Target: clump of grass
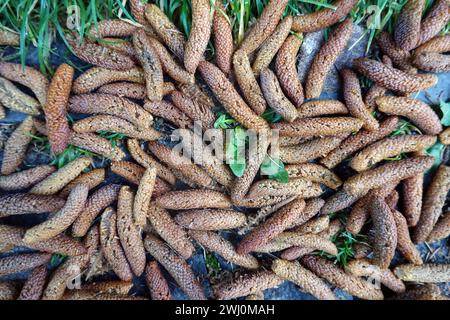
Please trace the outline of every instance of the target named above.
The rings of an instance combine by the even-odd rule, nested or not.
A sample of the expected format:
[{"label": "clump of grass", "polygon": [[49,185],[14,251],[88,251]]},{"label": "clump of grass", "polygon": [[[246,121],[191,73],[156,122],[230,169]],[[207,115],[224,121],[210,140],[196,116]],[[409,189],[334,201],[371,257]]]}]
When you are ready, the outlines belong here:
[{"label": "clump of grass", "polygon": [[222,270],[222,269],[219,262],[217,258],[213,253],[209,252],[204,249],[203,251],[204,255],[205,263],[208,273],[208,276],[217,277]]},{"label": "clump of grass", "polygon": [[392,137],[403,135],[417,134],[421,134],[421,132],[419,128],[418,128],[410,122],[404,119],[400,119],[399,123],[396,129],[389,135]]},{"label": "clump of grass", "polygon": [[[355,235],[346,230],[343,228],[330,239],[336,245],[338,252],[336,256],[333,256],[324,252],[320,252],[319,254],[324,257],[332,261],[340,266],[345,267],[348,263],[355,255],[355,250],[354,248],[355,244],[363,244],[366,246],[371,247],[367,242],[367,237],[363,235]],[[339,219],[343,225],[345,225],[348,217],[348,212],[341,212],[337,213],[330,213],[330,220]]]},{"label": "clump of grass", "polygon": [[112,144],[113,148],[116,148],[127,136],[126,134],[114,132],[106,131],[102,131],[97,133],[99,134],[99,135],[106,139]]}]

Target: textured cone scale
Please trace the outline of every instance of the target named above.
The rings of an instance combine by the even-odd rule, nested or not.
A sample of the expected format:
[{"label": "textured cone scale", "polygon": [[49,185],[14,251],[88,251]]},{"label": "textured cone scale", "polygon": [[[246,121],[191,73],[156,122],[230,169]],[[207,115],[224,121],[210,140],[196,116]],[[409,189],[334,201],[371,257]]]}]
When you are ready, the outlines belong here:
[{"label": "textured cone scale", "polygon": [[88,186],[81,184],[73,188],[67,198],[67,200],[63,208],[57,212],[44,222],[29,229],[26,232],[23,239],[25,243],[35,243],[40,241],[47,240],[63,232],[73,223],[84,208],[89,191]]},{"label": "textured cone scale", "polygon": [[214,46],[216,58],[216,64],[225,75],[229,74],[231,67],[231,63],[234,47],[232,31],[230,23],[230,19],[227,15],[225,9],[220,1],[215,1],[214,5],[213,30],[214,42]]},{"label": "textured cone scale", "polygon": [[178,191],[170,191],[162,195],[155,199],[155,203],[159,206],[163,208],[177,210],[203,208],[215,208],[222,209],[230,208],[232,204],[228,196],[217,191],[209,190],[194,190]]},{"label": "textured cone scale", "polygon": [[107,115],[98,115],[96,116],[92,116],[78,121],[73,124],[73,130],[79,133],[90,133],[104,131],[109,131],[121,133],[134,138],[150,141],[159,139],[161,134],[153,128],[149,128],[141,130],[130,122],[121,118],[113,116]]},{"label": "textured cone scale", "polygon": [[158,159],[166,164],[171,168],[176,170],[180,172],[183,177],[197,185],[203,187],[209,188],[213,187],[215,183],[211,177],[207,174],[205,170],[201,168],[194,163],[189,158],[184,156],[177,151],[166,146],[158,142],[149,143],[149,149]]},{"label": "textured cone scale", "polygon": [[352,8],[357,4],[357,0],[337,0],[332,3],[337,9],[322,9],[318,11],[312,13],[294,17],[292,28],[295,32],[304,32],[304,33],[317,31],[328,27],[338,22],[350,12]]},{"label": "textured cone scale", "polygon": [[21,290],[18,300],[40,300],[42,294],[45,286],[48,272],[47,271],[46,266],[40,266],[35,268],[29,276],[27,280]]},{"label": "textured cone scale", "polygon": [[329,225],[329,220],[330,222],[329,216],[320,216],[316,218],[314,218],[299,226],[294,229],[293,230],[293,231],[304,235],[309,234],[317,234],[325,230]]},{"label": "textured cone scale", "polygon": [[423,264],[423,262],[420,253],[411,240],[409,231],[407,223],[405,218],[398,210],[392,209],[392,215],[395,221],[397,232],[397,248],[400,253],[411,263],[419,265]]},{"label": "textured cone scale", "polygon": [[289,34],[291,28],[292,22],[292,16],[289,15],[281,21],[278,25],[276,29],[272,34],[262,45],[259,50],[253,63],[252,69],[257,77],[263,69],[268,68],[271,62]]},{"label": "textured cone scale", "polygon": [[400,115],[408,118],[421,129],[424,133],[432,135],[439,134],[442,130],[442,126],[437,115],[429,105],[419,100],[403,97],[398,97],[384,96],[376,99],[376,103],[378,107],[379,111],[393,115]]},{"label": "textured cone scale", "polygon": [[[101,45],[106,48],[111,49],[120,53],[128,56],[134,59],[136,53],[133,45],[131,41],[125,40],[123,39],[113,38],[105,37],[107,38],[100,39]],[[123,71],[121,70],[112,70],[115,71]]]},{"label": "textured cone scale", "polygon": [[34,213],[41,213],[52,212],[58,210],[63,207],[65,200],[56,196],[38,195],[26,193],[17,193],[13,194],[0,195],[0,217],[3,217],[13,215],[18,215]]},{"label": "textured cone scale", "polygon": [[424,185],[424,175],[418,175],[404,180],[402,184],[402,206],[403,210],[402,212],[405,217],[407,221],[408,226],[412,227],[416,226],[421,214],[423,193]]},{"label": "textured cone scale", "polygon": [[450,72],[450,60],[447,55],[438,53],[431,52],[429,53],[421,53],[414,56],[412,60],[412,64],[421,70],[438,73],[445,72]]},{"label": "textured cone scale", "polygon": [[207,94],[201,86],[197,84],[189,84],[177,83],[176,87],[180,91],[186,96],[200,104],[204,105],[210,108],[214,108],[215,104],[211,97]]},{"label": "textured cone scale", "polygon": [[[314,251],[314,248],[303,247],[297,246],[293,246],[283,251],[280,257],[287,260],[295,260],[310,253]],[[343,228],[339,220],[340,219],[335,219],[330,223],[328,228],[317,235],[327,240],[331,239]]]},{"label": "textured cone scale", "polygon": [[297,54],[303,40],[299,36],[293,35],[289,35],[278,51],[275,62],[275,71],[283,91],[294,104],[297,107],[301,106],[304,100],[304,94],[302,85],[298,77],[296,63]]},{"label": "textured cone scale", "polygon": [[348,192],[344,189],[341,189],[333,195],[327,198],[325,203],[321,210],[321,214],[328,214],[348,208],[360,198],[364,195],[364,193],[360,194],[352,194]]},{"label": "textured cone scale", "polygon": [[145,79],[145,83],[147,90],[147,96],[150,101],[161,101],[162,97],[163,73],[161,63],[156,52],[149,39],[143,30],[137,30],[133,36],[133,44],[136,51],[136,55],[144,70]]},{"label": "textured cone scale", "polygon": [[[371,111],[373,111],[374,110],[376,106],[375,99],[386,94],[387,90],[387,89],[384,88],[375,83],[368,89],[364,98],[364,102]],[[388,56],[384,55],[382,58],[383,63],[384,63],[389,66],[392,66],[392,61]]]},{"label": "textured cone scale", "polygon": [[145,276],[146,282],[149,289],[152,300],[172,300],[172,298],[168,284],[167,280],[165,279],[157,262],[156,261],[152,261],[147,264]]},{"label": "textured cone scale", "polygon": [[347,19],[335,28],[330,35],[327,41],[320,49],[313,61],[309,70],[307,79],[305,85],[305,95],[307,99],[318,98],[321,93],[328,73],[331,68],[337,59],[344,51],[351,36],[353,28],[353,24],[351,19]]},{"label": "textured cone scale", "polygon": [[[213,152],[212,148],[215,144],[207,145],[204,142],[205,138],[194,132],[187,130],[181,134],[182,138],[182,143],[184,147],[184,151],[187,156],[193,158],[197,163],[197,158],[201,166],[208,174],[213,179],[228,189],[231,188],[234,178],[234,176],[226,163],[224,163],[223,159]],[[222,131],[214,130],[213,137],[216,133],[222,135]]]},{"label": "textured cone scale", "polygon": [[392,194],[395,190],[396,186],[398,185],[398,181],[392,181],[387,184],[375,189],[370,190],[365,196],[360,199],[354,204],[352,208],[346,224],[346,230],[354,234],[359,234],[363,227],[365,223],[369,220],[370,215],[368,206],[371,202],[374,195],[376,195],[386,200],[387,196]]},{"label": "textured cone scale", "polygon": [[130,281],[112,280],[106,280],[108,281],[94,282],[88,283],[82,285],[81,290],[92,291],[98,294],[107,294],[127,295],[134,284]]},{"label": "textured cone scale", "polygon": [[339,146],[343,140],[342,138],[338,137],[324,137],[322,138],[315,138],[311,140],[297,145],[282,147],[280,149],[280,158],[284,163],[295,164],[305,163],[305,162],[326,156],[330,152]]},{"label": "textured cone scale", "polygon": [[420,30],[420,35],[418,43],[420,45],[426,42],[438,34],[445,26],[449,18],[449,9],[448,11],[449,4],[448,0],[438,0],[434,2],[432,7],[429,11],[425,18],[421,21]]},{"label": "textured cone scale", "polygon": [[5,225],[0,225],[0,244],[5,244],[15,246],[19,246],[28,247],[32,249],[44,252],[53,253],[58,253],[69,256],[75,256],[80,255],[86,253],[86,250],[81,243],[74,239],[63,234],[57,236],[47,240],[32,244],[25,244],[23,241],[23,236],[27,230],[23,228],[9,226]]},{"label": "textured cone scale", "polygon": [[412,282],[429,283],[434,283],[447,282],[450,278],[450,264],[432,264],[430,263],[417,266],[410,264],[400,265],[395,267],[394,271],[395,275],[404,281]]},{"label": "textured cone scale", "polygon": [[416,244],[423,242],[428,237],[442,212],[447,194],[450,188],[450,166],[440,165],[435,174],[426,192],[423,200],[422,211],[420,218],[413,232],[413,239]]},{"label": "textured cone scale", "polygon": [[341,288],[349,293],[362,299],[373,300],[379,300],[383,299],[383,294],[381,290],[377,289],[370,283],[360,278],[350,275],[346,273],[332,262],[318,256],[308,255],[301,259],[302,264],[318,276],[328,281],[335,286]]},{"label": "textured cone scale", "polygon": [[76,237],[81,237],[85,235],[88,231],[91,225],[95,219],[100,213],[103,209],[107,207],[117,199],[118,193],[121,185],[113,184],[109,184],[97,190],[88,197],[87,201],[83,211],[79,215],[73,225],[72,230],[72,235]]},{"label": "textured cone scale", "polygon": [[[390,66],[392,66],[392,63],[400,69],[408,73],[415,73],[415,69],[411,66],[409,61],[411,57],[411,53],[409,51],[398,48],[389,33],[385,32],[381,32],[377,39],[377,43],[380,48],[383,52],[385,54],[392,60]],[[386,61],[383,60],[383,63],[389,65]]]},{"label": "textured cone scale", "polygon": [[85,254],[69,258],[53,272],[44,291],[42,299],[45,300],[58,300],[62,298],[67,287],[67,283],[80,275],[88,265],[90,260],[98,250],[99,242],[99,234],[98,227],[94,227],[89,230],[83,242],[83,243],[87,250]]},{"label": "textured cone scale", "polygon": [[165,243],[154,236],[148,234],[144,242],[145,248],[169,273],[178,284],[184,292],[188,295],[190,299],[197,300],[206,300],[203,290],[191,268],[188,264],[168,247]]},{"label": "textured cone scale", "polygon": [[156,172],[157,176],[163,179],[172,185],[176,183],[176,178],[173,174],[168,168],[164,166],[142,149],[140,145],[138,140],[134,139],[128,139],[127,142],[128,150],[135,161],[141,165],[146,168],[152,168],[152,167],[156,168]]},{"label": "textured cone scale", "polygon": [[267,68],[261,70],[260,76],[261,88],[265,98],[269,106],[279,114],[287,121],[290,122],[294,121],[297,117],[297,111],[295,107],[287,98],[284,94],[282,90],[279,82],[274,72]]},{"label": "textured cone scale", "polygon": [[292,226],[295,222],[299,220],[302,212],[305,207],[305,203],[303,199],[298,199],[288,204],[277,211],[267,220],[263,223],[259,225],[248,234],[244,238],[239,244],[236,251],[240,254],[245,254],[250,252],[257,248],[262,246],[285,230]]},{"label": "textured cone scale", "polygon": [[98,169],[93,169],[87,173],[83,173],[76,178],[65,187],[59,194],[60,196],[65,197],[79,184],[83,184],[87,186],[90,191],[102,183],[105,179],[105,170],[103,167]]},{"label": "textured cone scale", "polygon": [[172,247],[182,258],[187,259],[191,257],[195,250],[192,244],[188,238],[185,230],[176,223],[167,210],[158,207],[154,205],[149,205],[147,213],[147,217],[150,222],[151,226],[155,229],[156,233]]},{"label": "textured cone scale", "polygon": [[25,157],[28,146],[32,139],[31,135],[35,132],[33,125],[32,117],[28,116],[13,132],[6,142],[4,149],[1,170],[1,174],[6,175],[12,174],[19,167],[23,161]]},{"label": "textured cone scale", "polygon": [[329,169],[336,167],[335,166],[350,156],[355,152],[374,142],[383,138],[391,133],[397,127],[398,121],[398,117],[389,117],[380,122],[380,126],[378,130],[371,132],[364,130],[360,131],[354,135],[351,135],[340,144],[340,146],[335,149],[326,156],[319,161]]},{"label": "textured cone scale", "polygon": [[407,51],[414,49],[417,45],[420,39],[421,18],[423,11],[425,7],[425,0],[409,0],[402,9],[396,23],[394,33],[394,37],[397,47]]},{"label": "textured cone scale", "polygon": [[170,122],[176,126],[181,129],[190,128],[193,126],[193,122],[191,118],[186,115],[183,111],[173,105],[172,103],[165,101],[154,102],[146,101],[143,107],[146,111],[150,112],[154,116],[159,117]]},{"label": "textured cone scale", "polygon": [[0,189],[7,191],[25,189],[32,186],[37,183],[41,181],[53,173],[56,169],[55,167],[48,165],[41,165],[30,169],[10,174],[11,175],[0,176]]},{"label": "textured cone scale", "polygon": [[244,101],[234,87],[220,70],[212,64],[203,60],[199,65],[199,70],[203,78],[214,93],[216,97],[222,104],[229,114],[245,127],[249,129],[253,129],[257,131],[262,131],[268,129],[268,125],[266,121],[255,113],[250,108]]},{"label": "textured cone scale", "polygon": [[128,99],[104,94],[84,94],[82,95],[72,96],[69,101],[69,112],[88,114],[101,114],[119,117],[132,123],[142,130],[145,129],[150,128],[153,120],[152,116],[137,104]]},{"label": "textured cone scale", "polygon": [[99,94],[100,93],[114,95],[127,98],[143,100],[146,96],[146,90],[145,85],[137,83],[121,82],[117,82],[115,83],[105,84],[98,89]]},{"label": "textured cone scale", "polygon": [[220,283],[214,287],[214,295],[216,299],[221,300],[228,300],[257,293],[267,289],[276,287],[285,281],[274,273],[274,272],[266,270],[268,271],[260,271],[252,273],[241,275],[235,279],[228,282]]},{"label": "textured cone scale", "polygon": [[98,67],[93,67],[81,74],[78,78],[74,80],[72,89],[74,93],[79,94],[87,93],[91,92],[100,87],[109,83],[119,81],[126,81],[135,83],[144,84],[145,82],[143,70],[140,68],[133,68],[126,70],[112,70],[104,68]]},{"label": "textured cone scale", "polygon": [[83,39],[82,44],[76,36],[73,40],[69,39],[69,43],[73,51],[77,57],[84,61],[99,67],[103,67],[108,69],[117,70],[125,70],[133,68],[136,65],[133,59],[127,55],[95,43],[87,39]]},{"label": "textured cone scale", "polygon": [[238,83],[242,93],[245,99],[249,105],[256,114],[260,115],[267,109],[267,104],[260,87],[252,70],[249,59],[245,51],[241,50],[237,50],[233,56],[233,65],[234,75]]},{"label": "textured cone scale", "polygon": [[289,165],[285,167],[286,171],[287,171],[290,178],[301,178],[309,180],[315,182],[321,183],[325,185],[330,188],[335,189],[342,185],[342,181],[338,176],[331,171],[324,167],[318,164],[310,163],[303,163],[305,164],[293,165]]},{"label": "textured cone scale", "polygon": [[381,86],[397,92],[404,93],[414,92],[427,89],[436,85],[438,80],[436,76],[431,74],[410,74],[382,63],[378,61],[365,58],[359,58],[353,61],[353,67],[360,73]]},{"label": "textured cone scale", "polygon": [[337,249],[335,245],[329,240],[322,237],[318,235],[311,234],[307,234],[303,235],[297,232],[283,232],[271,241],[264,245],[256,249],[255,251],[260,252],[267,252],[267,253],[280,251],[289,248],[293,246],[305,248],[309,248],[315,250],[322,251],[333,256],[337,255]]},{"label": "textured cone scale", "polygon": [[181,60],[184,58],[184,53],[185,39],[183,33],[177,29],[177,28],[169,19],[160,9],[157,5],[153,4],[148,4],[145,8],[145,17],[164,44]]},{"label": "textured cone scale", "polygon": [[146,219],[147,211],[149,206],[153,191],[155,183],[156,177],[156,173],[157,169],[155,167],[151,167],[146,169],[140,181],[136,194],[133,207],[133,213],[134,221],[137,226],[142,227],[146,224]]},{"label": "textured cone scale", "polygon": [[[110,141],[94,133],[80,133],[72,132],[70,139],[70,144],[80,148],[85,149],[92,152],[115,161],[120,161],[125,157],[125,153],[119,148],[112,145]],[[39,133],[46,135],[47,133],[45,123],[35,119],[33,119],[34,126]]]},{"label": "textured cone scale", "polygon": [[[309,101],[303,104],[299,104],[298,111],[298,118],[308,118],[325,115],[325,116],[330,115],[344,115],[348,114],[348,110],[346,106],[341,102],[337,100],[316,100],[312,101]],[[278,76],[280,80],[281,82],[280,76]]]},{"label": "textured cone scale", "polygon": [[357,131],[362,127],[363,123],[361,120],[350,117],[322,117],[318,118],[312,118],[298,119],[291,123],[281,122],[272,125],[272,129],[279,129],[280,136],[316,137],[317,136],[335,136]]},{"label": "textured cone scale", "polygon": [[122,186],[119,192],[117,207],[117,233],[126,256],[134,275],[139,276],[144,272],[145,266],[145,252],[140,232],[133,221],[133,208],[134,192],[127,186]]},{"label": "textured cone scale", "polygon": [[74,72],[74,68],[66,64],[62,64],[57,68],[48,88],[47,101],[44,107],[44,111],[48,136],[52,151],[57,154],[62,153],[67,148],[70,138],[70,129],[67,118],[67,106],[72,84]]},{"label": "textured cone scale", "polygon": [[37,115],[41,114],[40,105],[38,101],[32,97],[24,93],[19,89],[11,82],[4,78],[0,77],[0,103],[5,107],[12,110],[32,115]]},{"label": "textured cone scale", "polygon": [[17,273],[32,269],[39,266],[46,264],[51,260],[51,254],[43,253],[24,253],[22,254],[18,254],[6,257],[0,258],[0,275],[5,275]]},{"label": "textured cone scale", "polygon": [[100,21],[95,25],[90,28],[89,32],[91,36],[95,38],[114,37],[119,37],[117,38],[131,36],[137,28],[136,26],[125,21],[120,19],[110,19],[108,20],[104,20]]},{"label": "textured cone scale", "polygon": [[280,259],[276,259],[273,263],[271,268],[277,275],[286,280],[291,281],[298,285],[301,288],[315,297],[322,300],[337,300],[334,294],[324,281],[318,277],[310,271],[302,267],[299,263],[295,262],[290,262]]},{"label": "textured cone scale", "polygon": [[441,132],[440,136],[439,134],[439,139],[441,143],[445,145],[449,145],[450,143],[450,128],[448,128]]},{"label": "textured cone scale", "polygon": [[[145,168],[138,165],[134,163],[126,161],[118,161],[116,162],[112,162],[111,167],[111,171],[116,174],[119,175],[130,182],[136,185],[139,185],[139,182],[145,172]],[[163,180],[158,178],[156,178],[154,189],[152,194],[154,198],[165,193],[171,189],[170,185]]]},{"label": "textured cone scale", "polygon": [[442,36],[437,36],[428,41],[417,48],[414,52],[415,55],[426,52],[434,52],[441,53],[446,52],[450,50],[450,35],[446,35]]},{"label": "textured cone scale", "polygon": [[345,268],[345,270],[355,276],[362,277],[376,277],[384,285],[393,291],[400,293],[406,290],[405,284],[399,279],[388,269],[382,270],[377,266],[371,264],[369,260],[363,259],[357,259],[349,262],[349,263]]},{"label": "textured cone scale", "polygon": [[429,148],[435,143],[437,139],[435,136],[419,135],[403,135],[395,137],[386,138],[375,143],[363,149],[352,158],[350,165],[355,171],[363,171],[368,169],[384,159],[391,158],[403,153],[417,152]]},{"label": "textured cone scale", "polygon": [[131,281],[133,277],[133,273],[127,260],[119,239],[117,235],[117,213],[110,207],[104,210],[101,217],[99,229],[100,231],[100,241],[104,256],[106,260],[112,269],[119,278],[124,281]]},{"label": "textured cone scale", "polygon": [[195,73],[198,64],[202,59],[210,38],[212,23],[210,17],[210,4],[209,0],[192,0],[191,4],[192,10],[192,17],[190,34],[185,46],[184,59],[184,64],[188,72]]},{"label": "textured cone scale", "polygon": [[391,210],[384,200],[384,199],[376,195],[372,200],[368,207],[373,222],[374,236],[374,241],[373,248],[374,252],[373,263],[383,269],[387,269],[389,266],[394,256],[397,245],[397,230],[395,220],[393,217]]},{"label": "textured cone scale", "polygon": [[8,79],[30,88],[35,95],[42,106],[46,106],[47,93],[49,82],[44,75],[37,70],[31,67],[23,66],[20,64],[4,62],[0,62],[0,75]]},{"label": "textured cone scale", "polygon": [[341,71],[341,75],[343,82],[343,93],[345,102],[350,114],[355,117],[361,119],[364,123],[363,128],[369,131],[374,131],[378,129],[379,125],[376,119],[372,115],[370,111],[367,107],[363,101],[362,96],[361,89],[358,77],[354,72],[349,69],[345,69]]},{"label": "textured cone scale", "polygon": [[267,196],[298,196],[304,198],[309,198],[319,196],[322,192],[320,185],[304,179],[292,179],[286,183],[281,183],[270,179],[265,180],[261,180],[254,183],[250,189],[247,196],[249,199]]},{"label": "textured cone scale", "polygon": [[344,189],[349,193],[354,195],[364,193],[371,189],[383,186],[387,183],[408,178],[423,172],[432,166],[434,158],[425,156],[419,156],[398,161],[390,162],[382,165],[376,168],[365,171],[351,177],[344,183]]},{"label": "textured cone scale", "polygon": [[274,32],[283,13],[288,3],[288,0],[271,0],[264,8],[262,13],[253,25],[240,45],[240,49],[244,50],[248,54],[253,52],[260,47],[261,44]]},{"label": "textured cone scale", "polygon": [[0,29],[0,45],[3,46],[19,46],[20,42],[20,36],[17,34],[12,32],[5,29]]},{"label": "textured cone scale", "polygon": [[438,221],[433,228],[427,239],[427,242],[431,243],[432,242],[447,238],[450,234],[450,215],[448,210]]},{"label": "textured cone scale", "polygon": [[245,214],[237,211],[217,209],[199,209],[197,210],[193,210],[180,212],[175,217],[175,221],[180,225],[185,228],[193,230],[203,230],[201,231],[230,229],[241,227],[247,223],[247,219]]},{"label": "textured cone scale", "polygon": [[238,254],[235,250],[233,244],[222,237],[216,233],[211,231],[198,231],[190,230],[188,234],[202,246],[218,254],[228,261],[239,266],[241,266],[247,269],[258,269],[259,263],[256,258],[249,254]]},{"label": "textured cone scale", "polygon": [[92,163],[92,159],[88,157],[80,157],[67,164],[33,187],[30,192],[34,194],[47,195],[55,194],[61,190],[70,182],[74,179],[85,169]]},{"label": "textured cone scale", "polygon": [[202,104],[198,104],[195,100],[189,98],[178,91],[174,91],[171,95],[172,103],[185,114],[193,120],[193,121],[197,121],[201,123],[204,129],[212,128],[214,124],[215,118],[215,114],[207,107]]},{"label": "textured cone scale", "polygon": [[169,75],[170,77],[179,82],[191,84],[195,83],[195,79],[194,74],[187,71],[180,65],[174,59],[169,51],[157,40],[151,37],[147,38],[155,51],[158,57],[162,67],[163,71]]}]

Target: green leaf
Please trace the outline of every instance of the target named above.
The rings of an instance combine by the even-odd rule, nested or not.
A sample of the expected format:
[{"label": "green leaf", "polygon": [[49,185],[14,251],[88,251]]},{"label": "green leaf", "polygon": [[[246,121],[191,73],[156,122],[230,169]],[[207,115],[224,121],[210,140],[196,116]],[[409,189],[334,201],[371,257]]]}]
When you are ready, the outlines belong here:
[{"label": "green leaf", "polygon": [[441,123],[445,126],[450,126],[450,100],[449,102],[445,102],[441,100],[440,103],[440,108],[443,114],[441,121]]},{"label": "green leaf", "polygon": [[222,112],[218,112],[219,116],[216,120],[214,124],[214,128],[219,129],[226,129],[235,127],[238,124],[236,120],[231,117],[228,113]]},{"label": "green leaf", "polygon": [[275,123],[281,121],[282,119],[281,115],[277,113],[273,110],[272,109],[268,109],[261,115],[267,122],[271,123]]},{"label": "green leaf", "polygon": [[246,167],[245,152],[246,136],[247,138],[246,132],[243,128],[238,126],[232,132],[230,136],[230,140],[226,146],[226,153],[227,163],[229,164],[230,168],[235,176],[240,177],[243,175]]},{"label": "green leaf", "polygon": [[426,150],[426,153],[429,155],[434,157],[435,158],[435,162],[433,166],[434,167],[439,166],[442,161],[442,154],[445,147],[444,145],[439,142],[438,142]]},{"label": "green leaf", "polygon": [[282,183],[287,183],[289,180],[288,172],[286,170],[283,163],[280,159],[273,159],[268,154],[261,165],[260,170],[262,175],[266,175],[271,179],[275,180]]}]

